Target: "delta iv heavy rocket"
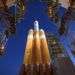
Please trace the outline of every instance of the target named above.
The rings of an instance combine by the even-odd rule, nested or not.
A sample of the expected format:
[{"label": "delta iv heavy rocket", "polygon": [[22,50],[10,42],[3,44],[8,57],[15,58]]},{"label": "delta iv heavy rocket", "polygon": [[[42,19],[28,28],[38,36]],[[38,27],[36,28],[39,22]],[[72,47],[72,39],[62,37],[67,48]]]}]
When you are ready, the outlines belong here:
[{"label": "delta iv heavy rocket", "polygon": [[51,67],[51,60],[48,47],[46,39],[45,33],[43,29],[40,30],[39,28],[39,24],[38,21],[35,21],[34,24],[34,30],[32,29],[29,30],[29,34],[28,34],[26,46],[24,55],[23,68],[24,66],[23,70],[20,75],[51,75],[51,69],[50,71]]}]

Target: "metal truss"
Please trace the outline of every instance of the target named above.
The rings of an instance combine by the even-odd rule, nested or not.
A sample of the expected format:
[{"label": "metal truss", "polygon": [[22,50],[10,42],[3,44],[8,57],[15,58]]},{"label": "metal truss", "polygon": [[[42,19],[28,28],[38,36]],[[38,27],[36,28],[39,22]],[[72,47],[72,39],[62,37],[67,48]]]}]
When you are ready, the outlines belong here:
[{"label": "metal truss", "polygon": [[4,54],[7,43],[8,39],[5,34],[4,32],[0,32],[0,55]]}]

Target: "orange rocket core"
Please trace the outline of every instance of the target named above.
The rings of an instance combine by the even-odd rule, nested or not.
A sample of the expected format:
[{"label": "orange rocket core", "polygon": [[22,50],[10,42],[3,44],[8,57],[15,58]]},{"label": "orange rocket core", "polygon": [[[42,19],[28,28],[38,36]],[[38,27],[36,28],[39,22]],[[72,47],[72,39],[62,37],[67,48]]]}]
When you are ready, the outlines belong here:
[{"label": "orange rocket core", "polygon": [[34,41],[33,52],[33,56],[32,54],[33,58],[32,56],[33,64],[39,65],[41,62],[41,53],[40,44],[40,40],[39,31],[34,31]]}]

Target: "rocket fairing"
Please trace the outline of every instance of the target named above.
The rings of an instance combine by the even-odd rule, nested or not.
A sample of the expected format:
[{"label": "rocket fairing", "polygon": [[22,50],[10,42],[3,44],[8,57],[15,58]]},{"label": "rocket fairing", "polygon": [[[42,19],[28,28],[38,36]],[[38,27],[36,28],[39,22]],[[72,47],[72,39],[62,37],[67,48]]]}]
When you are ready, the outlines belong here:
[{"label": "rocket fairing", "polygon": [[34,31],[38,31],[39,33],[39,24],[37,20],[34,22]]},{"label": "rocket fairing", "polygon": [[31,62],[32,58],[32,54],[33,44],[33,33],[34,33],[32,29],[30,29],[27,39],[27,42],[25,51],[24,60],[24,64],[27,65],[33,63]]},{"label": "rocket fairing", "polygon": [[42,60],[43,64],[50,64],[51,61],[49,51],[47,43],[46,38],[44,31],[44,30],[41,29],[40,31],[40,35],[41,47],[41,51],[42,55],[41,53],[42,57]]}]

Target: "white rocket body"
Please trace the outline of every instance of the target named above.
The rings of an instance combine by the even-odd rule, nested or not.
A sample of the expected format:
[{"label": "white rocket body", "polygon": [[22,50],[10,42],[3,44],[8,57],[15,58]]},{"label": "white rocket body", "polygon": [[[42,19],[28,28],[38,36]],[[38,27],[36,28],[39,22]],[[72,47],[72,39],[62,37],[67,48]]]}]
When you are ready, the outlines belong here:
[{"label": "white rocket body", "polygon": [[34,31],[39,31],[39,25],[38,21],[35,21],[34,24]]}]

